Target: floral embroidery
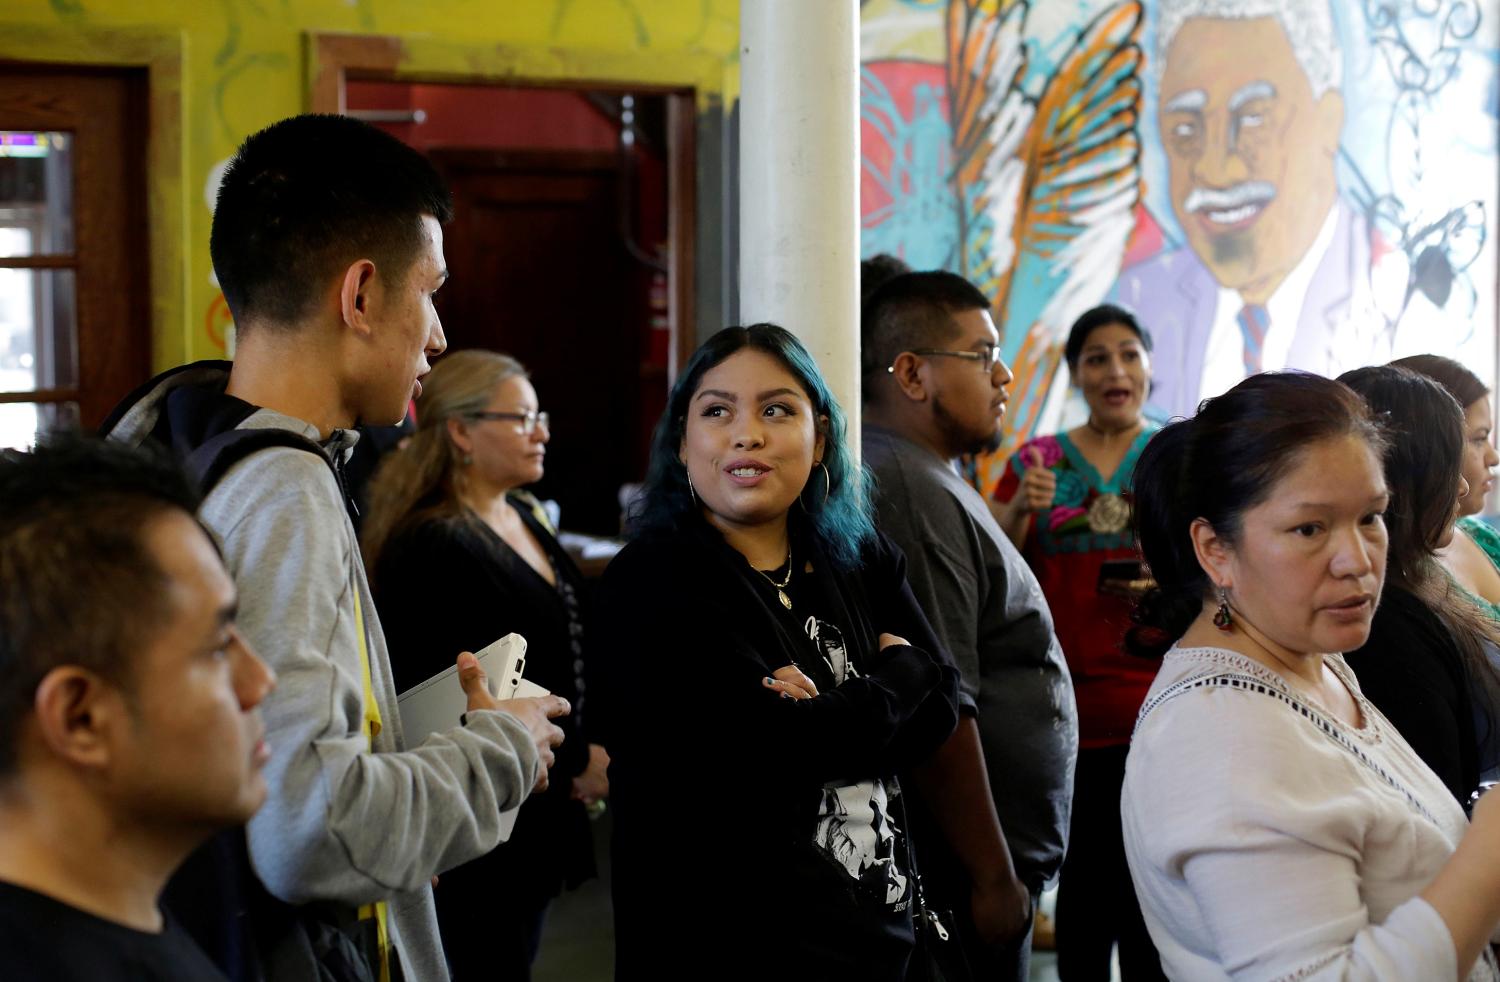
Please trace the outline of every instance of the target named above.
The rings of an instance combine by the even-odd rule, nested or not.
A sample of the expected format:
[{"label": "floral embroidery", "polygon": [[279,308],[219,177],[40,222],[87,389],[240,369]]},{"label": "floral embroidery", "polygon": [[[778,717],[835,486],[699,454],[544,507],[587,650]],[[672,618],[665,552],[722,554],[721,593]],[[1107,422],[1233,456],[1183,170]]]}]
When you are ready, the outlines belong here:
[{"label": "floral embroidery", "polygon": [[1068,524],[1081,517],[1086,516],[1086,510],[1076,507],[1063,507],[1055,506],[1050,510],[1047,524],[1050,531],[1055,532],[1066,531]]},{"label": "floral embroidery", "polygon": [[1091,490],[1082,476],[1070,467],[1065,467],[1054,471],[1056,478],[1056,489],[1054,499],[1054,507],[1086,507],[1086,503],[1089,499]]},{"label": "floral embroidery", "polygon": [[1041,466],[1052,468],[1064,458],[1064,451],[1056,436],[1045,436],[1028,442],[1022,446],[1016,456],[1016,460],[1023,469],[1032,465],[1032,449],[1038,450],[1041,455]]},{"label": "floral embroidery", "polygon": [[1011,460],[1009,481],[1020,479],[1039,454],[1043,465],[1051,469],[1057,480],[1053,506],[1037,513],[1037,544],[1044,554],[1127,548],[1134,546],[1130,529],[1131,497],[1128,487],[1129,477],[1138,454],[1157,427],[1148,426],[1128,451],[1112,479],[1106,483],[1065,441],[1065,434],[1041,437],[1023,444]]}]

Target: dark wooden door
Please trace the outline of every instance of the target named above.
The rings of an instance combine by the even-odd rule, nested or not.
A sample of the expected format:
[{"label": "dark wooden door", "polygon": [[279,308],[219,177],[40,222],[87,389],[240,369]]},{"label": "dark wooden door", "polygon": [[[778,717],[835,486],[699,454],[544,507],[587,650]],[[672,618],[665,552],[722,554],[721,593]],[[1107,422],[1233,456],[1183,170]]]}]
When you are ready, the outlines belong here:
[{"label": "dark wooden door", "polygon": [[148,376],[151,364],[145,198],[146,83],[144,69],[111,70],[0,64],[0,228],[9,246],[0,250],[5,323],[0,353],[0,412],[35,412],[38,429],[74,421],[96,426],[118,400]]},{"label": "dark wooden door", "polygon": [[618,489],[623,482],[640,480],[644,470],[642,429],[655,421],[639,419],[643,321],[650,275],[626,253],[620,234],[618,162],[614,155],[585,152],[432,151],[454,194],[455,218],[445,230],[445,252],[452,278],[438,295],[438,308],[451,349],[487,348],[516,356],[530,371],[542,406],[552,417],[545,478],[536,491],[561,503],[563,523],[568,529],[611,535],[619,530]]}]

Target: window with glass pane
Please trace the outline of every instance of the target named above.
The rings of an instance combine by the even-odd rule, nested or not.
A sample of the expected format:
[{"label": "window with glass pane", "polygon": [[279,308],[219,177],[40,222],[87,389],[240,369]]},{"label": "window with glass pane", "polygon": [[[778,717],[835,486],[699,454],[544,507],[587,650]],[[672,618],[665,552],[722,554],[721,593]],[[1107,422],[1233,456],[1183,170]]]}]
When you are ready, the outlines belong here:
[{"label": "window with glass pane", "polygon": [[0,268],[0,392],[28,392],[75,388],[77,383],[75,277],[74,270],[44,270]]},{"label": "window with glass pane", "polygon": [[56,430],[76,428],[79,424],[79,407],[75,401],[42,403],[14,403],[0,404],[0,449],[29,449],[39,439]]},{"label": "window with glass pane", "polygon": [[0,258],[36,256],[67,256],[74,251],[72,199],[72,161],[68,134],[57,132],[38,133],[0,130]]},{"label": "window with glass pane", "polygon": [[71,135],[58,131],[0,130],[0,446],[28,446],[36,436],[78,418],[78,330]]}]

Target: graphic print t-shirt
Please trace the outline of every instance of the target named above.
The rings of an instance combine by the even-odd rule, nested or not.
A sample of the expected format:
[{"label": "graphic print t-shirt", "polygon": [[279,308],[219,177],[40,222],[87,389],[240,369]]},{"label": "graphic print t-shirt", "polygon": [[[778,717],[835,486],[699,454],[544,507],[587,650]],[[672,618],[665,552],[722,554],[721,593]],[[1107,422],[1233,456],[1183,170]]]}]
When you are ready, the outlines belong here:
[{"label": "graphic print t-shirt", "polygon": [[[900,786],[893,775],[860,775],[828,781],[820,791],[815,823],[807,843],[806,868],[799,871],[809,887],[802,900],[832,936],[857,934],[869,940],[868,955],[874,962],[887,941],[896,950],[908,950],[912,940],[911,913],[913,886],[909,877]],[[794,607],[790,615],[808,644],[797,666],[816,683],[822,693],[850,678],[859,677],[858,657],[851,657],[842,627],[825,616],[828,605],[816,577],[803,573],[792,580]]]}]

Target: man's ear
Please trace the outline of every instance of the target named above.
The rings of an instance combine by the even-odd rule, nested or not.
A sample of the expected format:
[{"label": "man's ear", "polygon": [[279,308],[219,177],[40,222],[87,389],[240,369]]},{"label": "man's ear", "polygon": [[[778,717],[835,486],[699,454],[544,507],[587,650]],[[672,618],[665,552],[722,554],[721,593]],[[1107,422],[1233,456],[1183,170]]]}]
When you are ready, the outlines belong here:
[{"label": "man's ear", "polygon": [[1233,589],[1232,553],[1228,544],[1205,518],[1197,518],[1191,523],[1190,532],[1196,558],[1214,586],[1226,589]]},{"label": "man's ear", "polygon": [[368,259],[360,259],[351,264],[345,271],[340,287],[340,306],[342,319],[345,325],[362,334],[370,334],[369,307],[373,291],[376,268],[374,262]]},{"label": "man's ear", "polygon": [[92,769],[106,769],[112,760],[112,745],[128,711],[119,690],[96,674],[78,666],[66,665],[50,670],[37,687],[33,702],[37,728],[43,743],[51,753],[77,767]]},{"label": "man's ear", "polygon": [[901,352],[894,361],[889,372],[899,390],[907,399],[918,402],[925,402],[929,398],[922,369],[925,363],[916,355],[910,352]]},{"label": "man's ear", "polygon": [[1315,110],[1318,120],[1318,137],[1331,157],[1336,157],[1339,147],[1344,118],[1344,103],[1341,92],[1337,89],[1330,88],[1316,101]]}]

